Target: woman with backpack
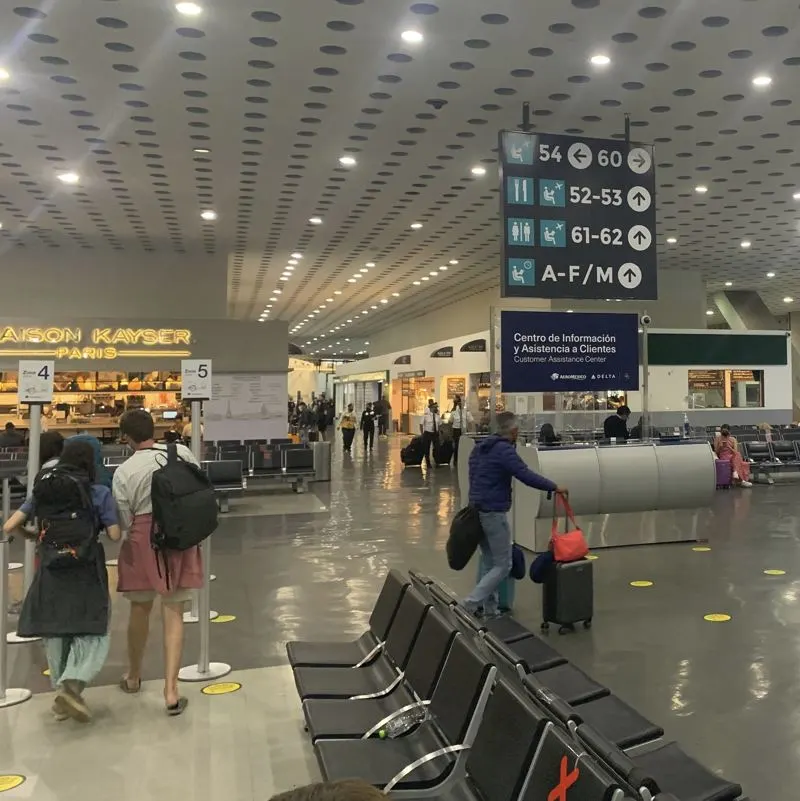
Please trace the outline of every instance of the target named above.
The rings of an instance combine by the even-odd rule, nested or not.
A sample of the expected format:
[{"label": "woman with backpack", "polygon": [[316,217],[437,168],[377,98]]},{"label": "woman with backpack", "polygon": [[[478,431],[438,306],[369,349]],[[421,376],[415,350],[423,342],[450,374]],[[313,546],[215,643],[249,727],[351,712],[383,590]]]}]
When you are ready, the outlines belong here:
[{"label": "woman with backpack", "polygon": [[82,693],[102,668],[109,650],[110,597],[104,549],[98,538],[103,527],[111,540],[119,540],[121,532],[111,490],[96,483],[94,452],[89,442],[75,441],[66,443],[57,465],[43,469],[37,477],[32,495],[4,524],[4,533],[9,534],[17,530],[30,518],[36,517],[38,532],[23,531],[25,536],[36,536],[38,543],[38,564],[31,587],[24,601],[18,627],[21,637],[43,637],[52,684],[57,691],[53,712],[59,721],[70,717],[81,722],[89,722],[91,715]]}]

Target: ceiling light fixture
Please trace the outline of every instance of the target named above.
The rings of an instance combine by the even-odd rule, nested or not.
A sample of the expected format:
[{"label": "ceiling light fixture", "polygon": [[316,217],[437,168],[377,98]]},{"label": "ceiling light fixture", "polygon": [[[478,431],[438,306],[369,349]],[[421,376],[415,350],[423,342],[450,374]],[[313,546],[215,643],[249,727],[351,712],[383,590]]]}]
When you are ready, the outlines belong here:
[{"label": "ceiling light fixture", "polygon": [[477,176],[485,176],[487,171],[485,167],[479,166],[474,166],[471,170],[472,175]]},{"label": "ceiling light fixture", "polygon": [[326,298],[326,303],[330,303],[334,302],[334,298]]},{"label": "ceiling light fixture", "polygon": [[176,12],[186,16],[197,16],[202,14],[203,10],[201,6],[193,2],[180,2],[175,5]]},{"label": "ceiling light fixture", "polygon": [[595,54],[589,58],[591,64],[598,66],[605,66],[611,63],[611,59],[607,55],[603,54]]},{"label": "ceiling light fixture", "polygon": [[209,221],[213,221],[217,219],[219,215],[215,211],[211,210],[203,210],[200,215],[203,220]]},{"label": "ceiling light fixture", "polygon": [[731,281],[727,281],[723,284],[727,287],[731,287],[733,284],[733,282]]},{"label": "ceiling light fixture", "polygon": [[776,273],[774,272],[767,272],[766,275],[767,278],[771,279],[775,277]]},{"label": "ceiling light fixture", "polygon": [[410,225],[410,229],[416,230],[420,229],[423,227],[423,223],[415,222]]},{"label": "ceiling light fixture", "polygon": [[373,262],[367,262],[365,265],[365,267],[369,268],[373,268],[377,265]]},{"label": "ceiling light fixture", "polygon": [[706,311],[706,315],[711,316],[714,314],[714,311],[710,309]]},{"label": "ceiling light fixture", "polygon": [[393,292],[392,295],[394,297],[399,297],[400,295],[401,294],[397,292]]},{"label": "ceiling light fixture", "polygon": [[414,286],[420,286],[421,284],[421,282],[417,280],[412,282]]},{"label": "ceiling light fixture", "polygon": [[406,43],[416,44],[420,43],[424,40],[424,36],[421,32],[414,30],[407,30],[402,32],[401,37]]},{"label": "ceiling light fixture", "polygon": [[387,304],[389,303],[388,299],[381,299],[380,302],[382,304]]},{"label": "ceiling light fixture", "polygon": [[791,297],[788,296],[783,298],[783,302],[786,303],[791,303],[795,300]]},{"label": "ceiling light fixture", "polygon": [[677,238],[673,237],[669,237],[665,240],[669,244],[673,244],[677,243]]},{"label": "ceiling light fixture", "polygon": [[445,265],[443,265],[438,268],[441,271],[447,271],[448,269],[449,268]]},{"label": "ceiling light fixture", "polygon": [[10,72],[4,68],[0,68],[0,81],[5,81],[10,79]]},{"label": "ceiling light fixture", "polygon": [[355,158],[351,156],[343,156],[339,158],[339,163],[343,166],[349,167],[351,166],[355,166],[357,162]]},{"label": "ceiling light fixture", "polygon": [[295,252],[291,254],[291,258],[294,259],[301,259],[303,258],[302,254],[298,252]]},{"label": "ceiling light fixture", "polygon": [[750,248],[752,244],[750,240],[744,240],[740,242],[740,247],[744,248],[745,249]]},{"label": "ceiling light fixture", "polygon": [[319,225],[323,222],[322,218],[315,216],[310,218],[309,218],[308,222],[313,225]]},{"label": "ceiling light fixture", "polygon": [[341,295],[343,294],[341,290],[336,290],[335,292],[334,290],[334,295]]},{"label": "ceiling light fixture", "polygon": [[348,280],[348,283],[356,283],[356,279],[355,278],[346,279]]},{"label": "ceiling light fixture", "polygon": [[293,266],[298,264],[298,260],[295,258],[291,258],[293,259],[288,260],[288,264]]},{"label": "ceiling light fixture", "polygon": [[450,265],[456,265],[460,262],[459,261],[455,259],[451,259],[449,262]]},{"label": "ceiling light fixture", "polygon": [[707,186],[703,185],[699,185],[695,187],[695,192],[702,194],[706,193],[708,190]]},{"label": "ceiling light fixture", "polygon": [[764,87],[769,86],[772,82],[772,78],[767,75],[760,75],[752,78],[752,84],[757,87]]},{"label": "ceiling light fixture", "polygon": [[73,172],[66,172],[58,174],[58,178],[62,183],[72,185],[76,184],[80,181],[80,177],[77,173]]},{"label": "ceiling light fixture", "polygon": [[202,154],[207,154],[211,152],[210,150],[211,149],[198,147],[199,148],[193,148],[193,152],[195,153]]}]

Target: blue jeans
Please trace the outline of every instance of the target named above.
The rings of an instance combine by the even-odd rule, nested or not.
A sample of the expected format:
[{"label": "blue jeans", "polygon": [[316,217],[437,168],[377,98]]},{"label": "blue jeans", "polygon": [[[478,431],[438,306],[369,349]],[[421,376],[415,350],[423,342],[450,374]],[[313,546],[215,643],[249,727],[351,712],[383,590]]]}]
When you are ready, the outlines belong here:
[{"label": "blue jeans", "polygon": [[474,611],[481,605],[487,615],[498,613],[498,589],[503,580],[508,577],[512,562],[512,536],[505,512],[480,512],[479,515],[485,538],[480,543],[482,561],[491,566],[465,600],[463,605],[470,611]]}]

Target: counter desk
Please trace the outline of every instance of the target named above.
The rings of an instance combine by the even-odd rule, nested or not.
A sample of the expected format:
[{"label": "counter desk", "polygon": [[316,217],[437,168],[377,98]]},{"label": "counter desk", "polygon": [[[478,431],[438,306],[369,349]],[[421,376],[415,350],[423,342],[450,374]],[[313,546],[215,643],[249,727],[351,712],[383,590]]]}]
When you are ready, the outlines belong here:
[{"label": "counter desk", "polygon": [[[540,448],[520,445],[518,452],[529,468],[570,489],[570,502],[591,548],[692,541],[706,538],[716,484],[713,452],[707,442],[680,441],[665,443],[650,442],[600,446],[591,444]],[[553,507],[545,494],[514,481],[510,520],[517,543],[530,550],[540,552],[546,549],[550,538]],[[465,504],[468,491],[468,458],[474,445],[473,437],[462,437],[459,458],[459,482]]]}]

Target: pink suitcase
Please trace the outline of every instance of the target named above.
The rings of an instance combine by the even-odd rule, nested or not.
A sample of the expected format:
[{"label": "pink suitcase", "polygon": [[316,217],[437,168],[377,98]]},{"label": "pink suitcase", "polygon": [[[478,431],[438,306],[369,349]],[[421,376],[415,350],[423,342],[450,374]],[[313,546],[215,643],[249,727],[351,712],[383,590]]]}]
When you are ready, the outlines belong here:
[{"label": "pink suitcase", "polygon": [[715,461],[716,475],[716,485],[717,489],[730,489],[732,482],[732,466],[729,460],[719,459]]}]

